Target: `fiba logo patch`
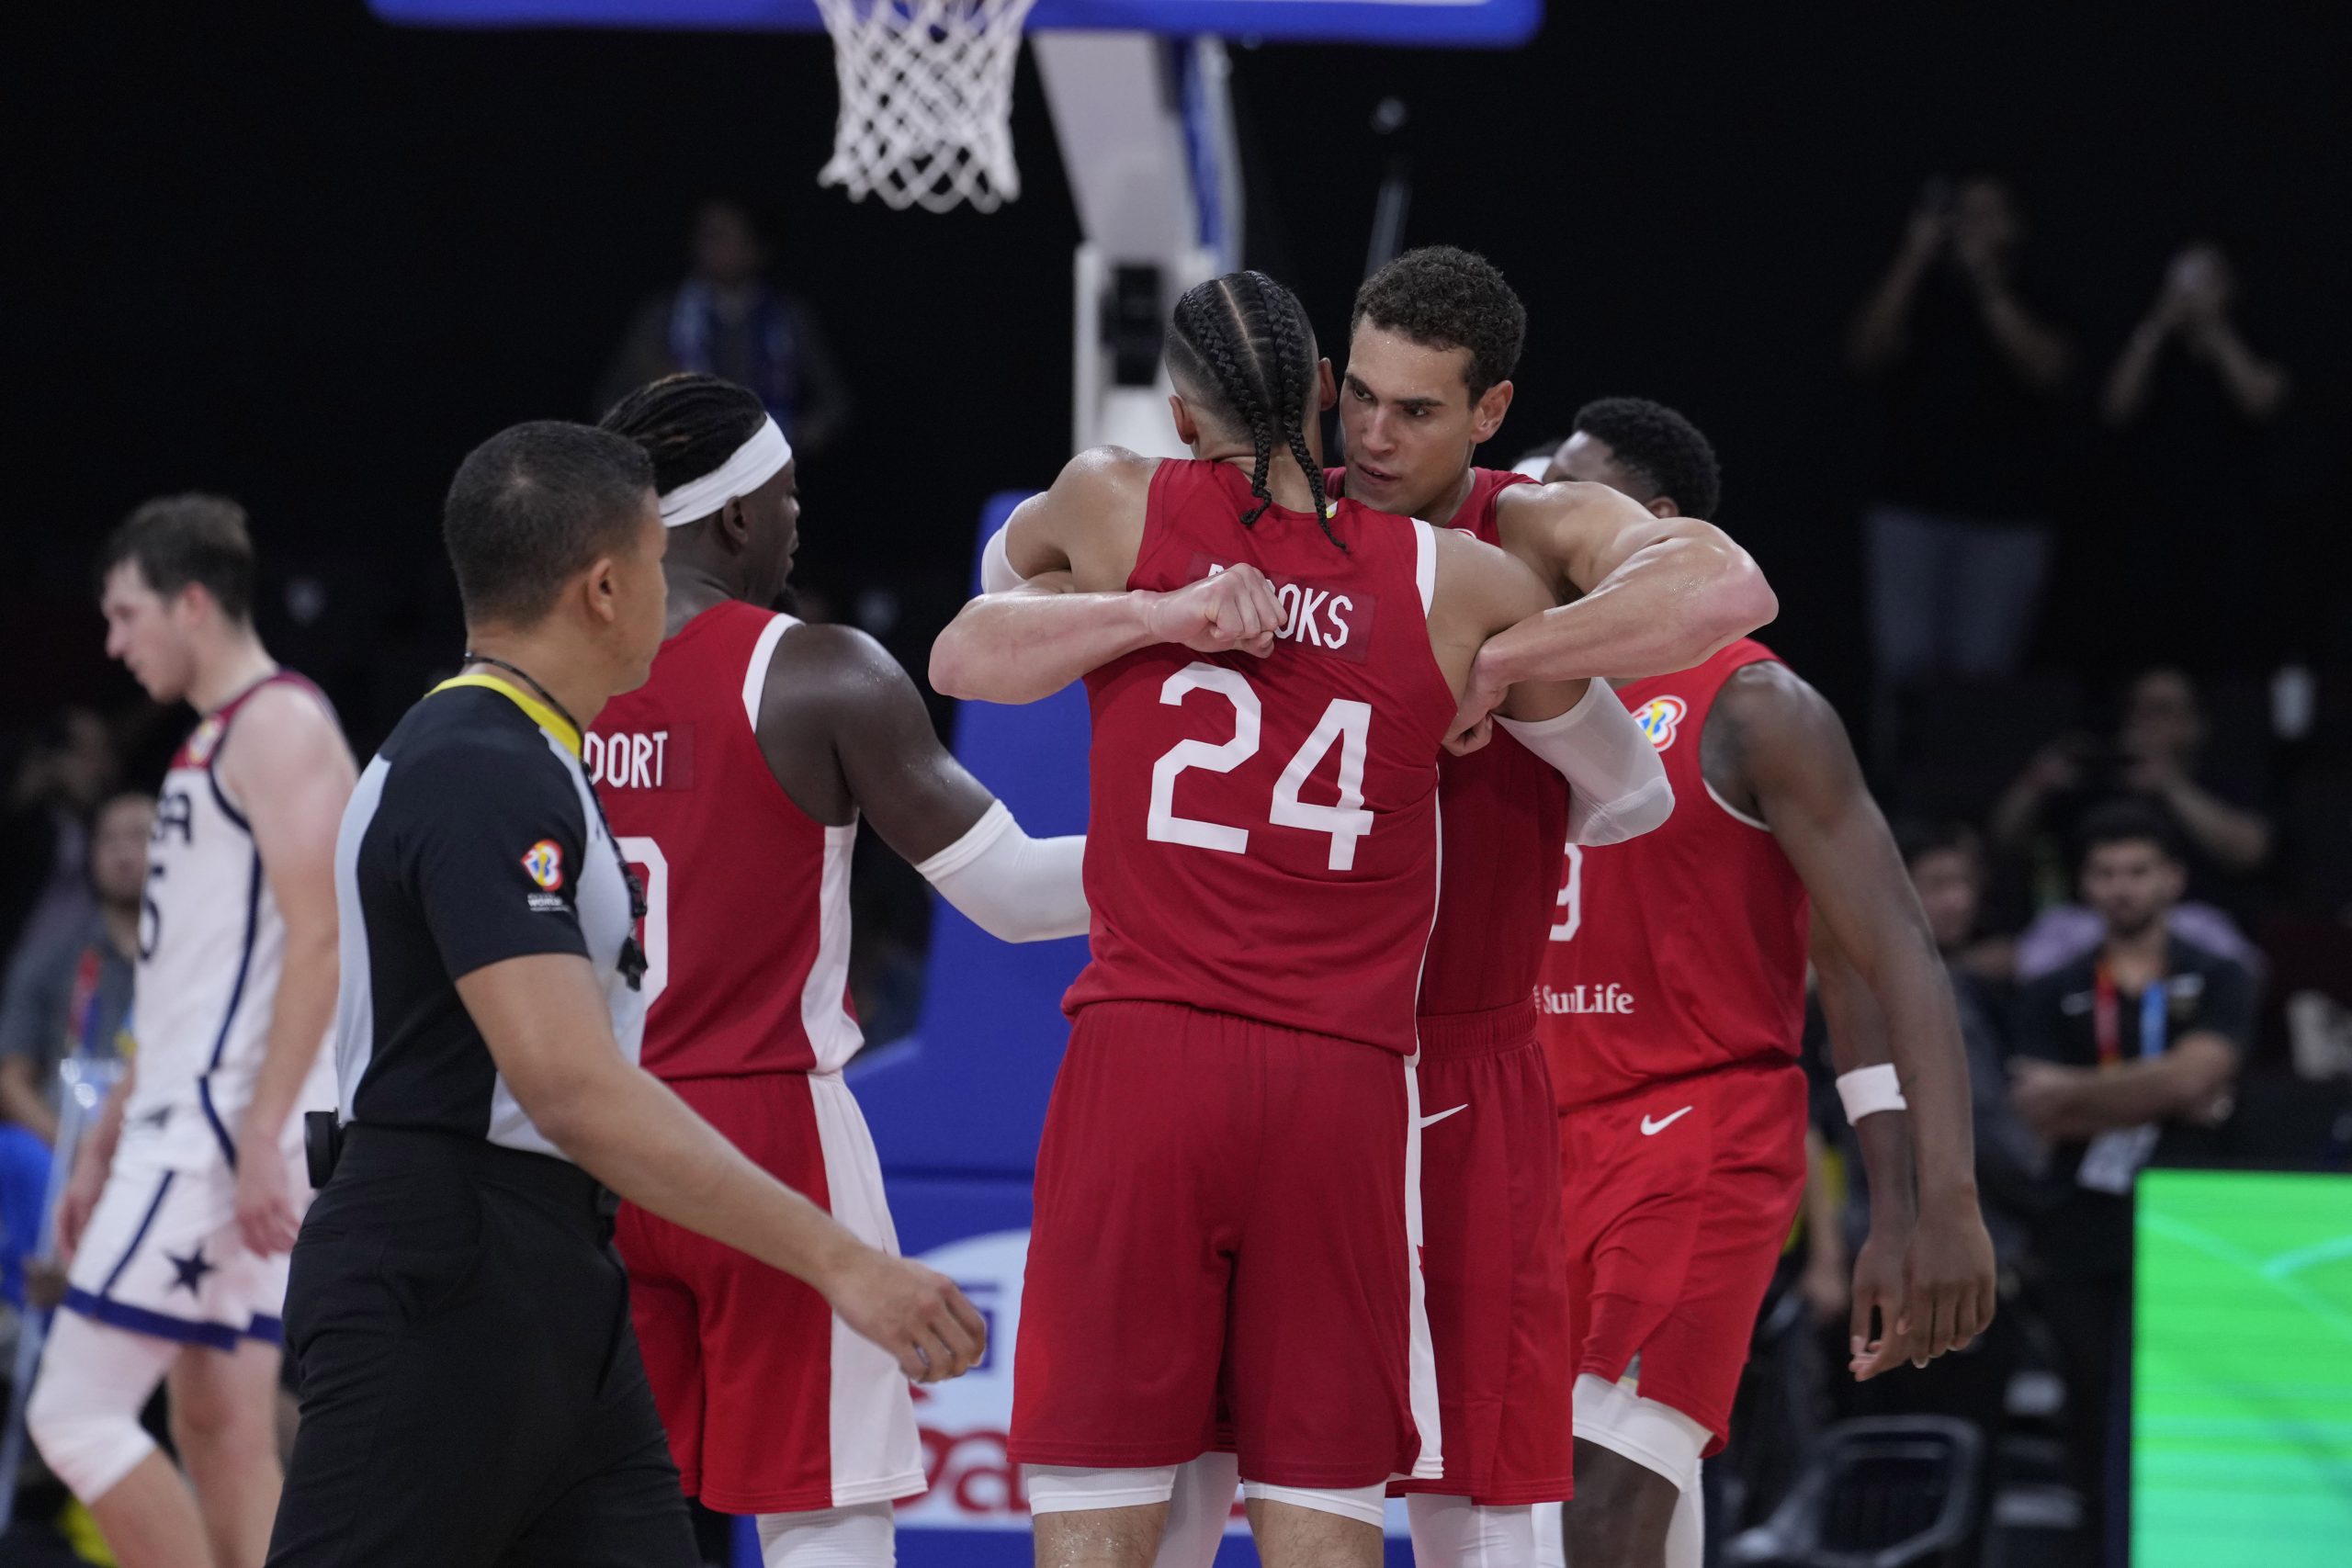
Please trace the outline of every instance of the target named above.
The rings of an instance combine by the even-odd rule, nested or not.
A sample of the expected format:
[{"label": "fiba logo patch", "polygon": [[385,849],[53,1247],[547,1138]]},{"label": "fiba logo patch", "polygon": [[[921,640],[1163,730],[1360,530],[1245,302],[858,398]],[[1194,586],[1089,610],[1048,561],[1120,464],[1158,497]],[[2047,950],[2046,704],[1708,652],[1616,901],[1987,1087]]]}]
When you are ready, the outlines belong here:
[{"label": "fiba logo patch", "polygon": [[187,739],[185,749],[187,764],[193,767],[207,766],[223,734],[223,727],[217,716],[205,719]]},{"label": "fiba logo patch", "polygon": [[564,879],[560,847],[551,840],[542,840],[533,845],[521,859],[521,864],[532,880],[543,890],[553,893],[562,886]]},{"label": "fiba logo patch", "polygon": [[1658,751],[1664,751],[1673,744],[1680,723],[1688,712],[1687,704],[1679,697],[1666,695],[1651,699],[1634,713],[1634,721]]}]

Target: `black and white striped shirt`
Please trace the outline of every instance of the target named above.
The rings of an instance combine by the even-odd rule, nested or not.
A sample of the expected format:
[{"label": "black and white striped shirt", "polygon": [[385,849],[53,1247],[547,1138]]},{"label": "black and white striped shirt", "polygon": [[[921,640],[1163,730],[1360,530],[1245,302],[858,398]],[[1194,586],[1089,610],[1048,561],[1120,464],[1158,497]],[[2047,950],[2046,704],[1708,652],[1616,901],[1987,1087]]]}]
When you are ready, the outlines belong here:
[{"label": "black and white striped shirt", "polygon": [[455,988],[458,977],[508,958],[560,952],[586,956],[605,991],[620,1051],[637,1060],[646,1004],[621,967],[632,920],[629,886],[579,760],[580,737],[561,716],[518,687],[489,675],[465,675],[438,688],[408,713],[362,774],[343,818],[335,856],[342,965],[334,1043],[345,1122],[462,1134],[511,1148],[561,1156],[515,1100]]}]

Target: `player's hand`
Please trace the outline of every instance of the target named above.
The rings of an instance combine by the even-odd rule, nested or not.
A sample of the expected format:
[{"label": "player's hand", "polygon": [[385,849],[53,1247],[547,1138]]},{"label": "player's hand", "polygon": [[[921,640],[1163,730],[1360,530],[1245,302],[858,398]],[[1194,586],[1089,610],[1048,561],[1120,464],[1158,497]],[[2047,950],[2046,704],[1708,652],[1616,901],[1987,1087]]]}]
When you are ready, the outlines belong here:
[{"label": "player's hand", "polygon": [[60,1200],[55,1227],[56,1252],[60,1262],[70,1266],[103,1190],[106,1173],[104,1165],[87,1159],[76,1161],[75,1168]]},{"label": "player's hand", "polygon": [[1898,1326],[1905,1324],[1905,1272],[1909,1230],[1874,1224],[1869,1235],[1854,1257],[1849,1309],[1850,1371],[1857,1382],[1867,1382],[1907,1359],[1908,1336]]},{"label": "player's hand", "polygon": [[241,1237],[248,1250],[261,1257],[289,1252],[301,1225],[301,1210],[296,1202],[286,1160],[268,1156],[276,1153],[271,1141],[248,1137],[243,1141],[249,1156],[239,1163],[235,1191],[235,1217]]},{"label": "player's hand", "polygon": [[1453,719],[1448,724],[1443,743],[1447,751],[1463,756],[1482,749],[1492,739],[1494,712],[1501,705],[1509,693],[1509,685],[1482,668],[1482,660],[1475,659]]},{"label": "player's hand", "polygon": [[1905,1299],[1914,1367],[1924,1367],[1928,1360],[1967,1346],[1990,1325],[1996,1307],[1997,1290],[1994,1248],[1976,1203],[1970,1198],[1926,1206],[1916,1226],[1905,1259]]},{"label": "player's hand", "polygon": [[1270,652],[1284,623],[1284,613],[1270,581],[1257,568],[1244,563],[1153,598],[1146,605],[1147,626],[1159,640],[1181,644],[1196,651],[1212,653],[1238,650],[1263,658]]},{"label": "player's hand", "polygon": [[907,1376],[917,1383],[930,1383],[959,1376],[979,1361],[988,1348],[985,1321],[951,1280],[923,1265],[870,1248],[850,1265],[830,1299],[834,1310],[854,1331],[894,1355]]}]

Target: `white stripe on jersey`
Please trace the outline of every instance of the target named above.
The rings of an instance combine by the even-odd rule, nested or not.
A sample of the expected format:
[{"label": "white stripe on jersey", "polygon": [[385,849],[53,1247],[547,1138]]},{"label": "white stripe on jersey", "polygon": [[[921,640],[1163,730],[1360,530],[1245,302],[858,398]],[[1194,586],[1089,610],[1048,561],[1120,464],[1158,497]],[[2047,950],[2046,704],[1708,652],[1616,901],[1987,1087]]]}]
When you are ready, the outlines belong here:
[{"label": "white stripe on jersey", "polygon": [[[820,882],[819,947],[799,1001],[801,1019],[820,1073],[840,1072],[863,1044],[862,1030],[846,1007],[851,922],[849,886],[857,820],[855,814],[848,825],[825,828],[823,860]],[[747,666],[742,691],[745,714],[756,741],[758,716],[775,644],[786,629],[802,624],[792,616],[775,614],[756,640]]]}]

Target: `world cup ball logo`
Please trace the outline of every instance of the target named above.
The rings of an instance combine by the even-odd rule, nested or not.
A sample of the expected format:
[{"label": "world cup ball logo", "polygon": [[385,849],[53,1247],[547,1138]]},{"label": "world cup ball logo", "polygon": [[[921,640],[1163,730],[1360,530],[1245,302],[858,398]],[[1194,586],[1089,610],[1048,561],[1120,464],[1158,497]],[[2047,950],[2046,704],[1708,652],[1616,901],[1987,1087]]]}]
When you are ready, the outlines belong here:
[{"label": "world cup ball logo", "polygon": [[1687,704],[1679,697],[1667,695],[1651,699],[1634,713],[1634,718],[1657,751],[1663,751],[1670,747],[1676,737],[1679,724],[1688,713]]},{"label": "world cup ball logo", "polygon": [[521,859],[521,864],[535,884],[547,892],[556,892],[563,884],[562,858],[560,847],[552,840],[542,840],[533,845]]}]

